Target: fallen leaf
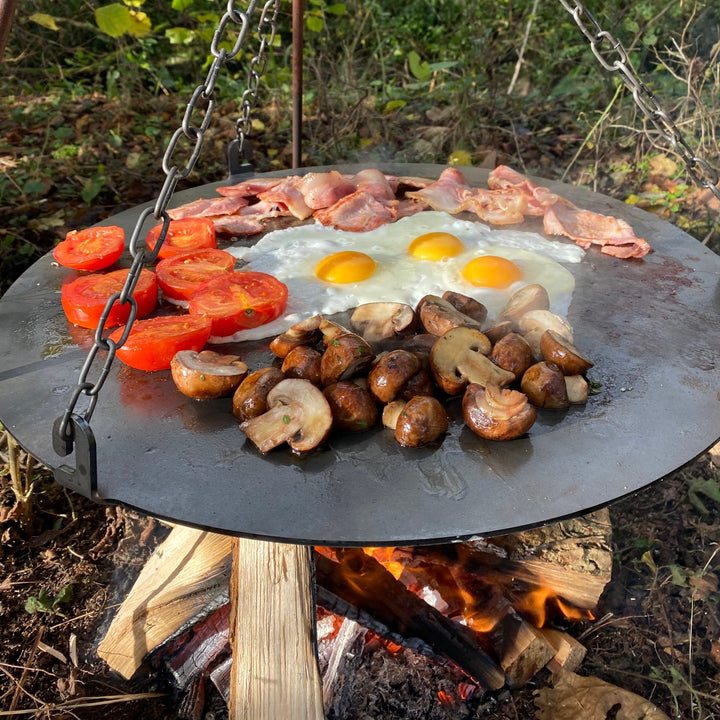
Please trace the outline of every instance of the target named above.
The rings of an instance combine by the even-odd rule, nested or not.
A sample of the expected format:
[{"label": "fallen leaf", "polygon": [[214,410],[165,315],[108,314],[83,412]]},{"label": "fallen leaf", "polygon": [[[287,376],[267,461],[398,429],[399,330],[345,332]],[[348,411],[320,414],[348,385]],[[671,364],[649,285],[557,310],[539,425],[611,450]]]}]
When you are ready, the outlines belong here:
[{"label": "fallen leaf", "polygon": [[668,716],[651,703],[635,694],[594,677],[583,677],[571,672],[563,671],[553,676],[554,688],[543,688],[536,693],[535,704],[537,708],[536,720],[605,720],[611,710],[616,711],[613,716],[618,720],[670,720]]}]

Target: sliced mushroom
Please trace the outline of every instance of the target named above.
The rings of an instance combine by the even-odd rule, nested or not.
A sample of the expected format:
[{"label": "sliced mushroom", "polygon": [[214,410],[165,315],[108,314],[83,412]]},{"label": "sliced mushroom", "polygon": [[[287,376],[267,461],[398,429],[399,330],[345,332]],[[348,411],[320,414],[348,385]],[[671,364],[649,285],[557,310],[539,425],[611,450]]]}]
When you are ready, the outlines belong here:
[{"label": "sliced mushroom", "polygon": [[484,386],[489,383],[494,383],[504,387],[515,380],[514,374],[495,365],[486,355],[491,351],[491,343],[481,331],[472,328],[459,327],[449,331],[436,341],[430,353],[430,366],[435,380],[441,389],[451,395],[461,394],[469,382],[475,382]]},{"label": "sliced mushroom", "polygon": [[553,409],[565,409],[570,405],[564,375],[557,365],[546,361],[542,361],[531,366],[524,374],[521,381],[521,389],[527,396],[530,402],[537,407]]},{"label": "sliced mushroom", "polygon": [[171,375],[178,390],[187,396],[196,399],[207,399],[223,397],[232,394],[248,373],[248,367],[237,355],[225,355],[209,350],[198,352],[190,350],[178,351],[171,361]]},{"label": "sliced mushroom", "polygon": [[285,442],[297,453],[306,453],[320,445],[329,434],[332,424],[332,413],[329,403],[321,391],[306,379],[284,379],[274,387],[267,396],[268,410],[263,414],[245,421],[239,427],[262,453],[266,453]]},{"label": "sliced mushroom", "polygon": [[418,304],[417,311],[422,325],[428,333],[438,336],[444,335],[448,330],[458,327],[471,327],[480,330],[480,323],[456,309],[449,301],[434,295],[425,295]]},{"label": "sliced mushroom", "polygon": [[442,298],[447,301],[456,309],[465,315],[471,318],[480,324],[484,323],[488,315],[488,311],[485,305],[473,298],[457,292],[451,291],[447,291],[443,293]]},{"label": "sliced mushroom", "polygon": [[405,350],[400,349],[387,352],[378,357],[377,361],[373,366],[368,376],[369,387],[372,394],[380,401],[384,403],[390,402],[396,398],[407,383],[422,367],[421,361],[417,355]]},{"label": "sliced mushroom", "polygon": [[320,369],[321,359],[321,355],[318,351],[311,347],[300,345],[291,350],[286,356],[282,364],[281,369],[286,378],[302,378],[308,380],[317,386],[321,386],[321,374]]},{"label": "sliced mushroom", "polygon": [[549,310],[550,305],[547,290],[542,286],[538,284],[531,284],[520,289],[512,295],[501,312],[500,317],[513,323],[517,323],[520,317],[526,313],[533,310]]},{"label": "sliced mushroom", "polygon": [[514,326],[512,322],[508,321],[499,321],[484,329],[483,332],[486,335],[493,345],[499,341],[501,338],[514,331]]},{"label": "sliced mushroom", "polygon": [[448,416],[442,404],[435,397],[418,396],[409,399],[400,412],[395,425],[395,438],[400,445],[407,447],[420,447],[436,440],[447,432],[448,426]]},{"label": "sliced mushroom", "polygon": [[374,357],[371,346],[357,334],[345,332],[333,337],[322,354],[320,368],[322,384],[326,386],[338,381],[349,379],[361,373],[369,367]]},{"label": "sliced mushroom", "polygon": [[396,337],[411,333],[414,329],[416,324],[416,315],[412,307],[404,303],[392,302],[373,302],[359,305],[352,314],[350,320],[351,328],[369,343],[376,343]]},{"label": "sliced mushroom", "polygon": [[233,413],[236,418],[243,421],[260,415],[267,411],[267,396],[274,386],[284,379],[284,375],[280,369],[272,366],[268,366],[250,373],[239,385],[233,396]]},{"label": "sliced mushroom", "polygon": [[384,406],[382,414],[382,424],[386,427],[395,430],[400,414],[405,406],[407,401],[405,400],[396,400]]},{"label": "sliced mushroom", "polygon": [[294,325],[288,330],[272,340],[269,347],[272,352],[279,358],[285,358],[292,349],[299,346],[311,346],[318,342],[321,336],[320,325],[323,320],[321,315],[315,315]]},{"label": "sliced mushroom", "polygon": [[326,348],[332,340],[340,335],[350,333],[349,329],[339,324],[329,320],[327,318],[321,317],[319,325],[319,328],[322,335],[322,343],[324,348]]},{"label": "sliced mushroom", "polygon": [[565,375],[581,375],[585,373],[593,366],[593,362],[588,358],[570,341],[553,330],[547,330],[541,335],[540,346],[544,359],[558,365]]},{"label": "sliced mushroom", "polygon": [[536,420],[537,412],[529,402],[527,396],[515,390],[505,389],[491,383],[484,388],[472,382],[466,389],[462,403],[463,415],[468,426],[474,433],[486,439],[501,441],[516,439],[527,432]]},{"label": "sliced mushroom", "polygon": [[514,374],[516,380],[521,378],[523,374],[534,362],[533,352],[530,346],[524,338],[519,333],[509,333],[496,342],[493,347],[489,357],[498,366]]},{"label": "sliced mushroom", "polygon": [[352,432],[364,431],[374,426],[378,421],[379,414],[376,401],[367,389],[354,381],[340,381],[325,388],[323,392],[330,405],[333,418],[333,426],[339,429]]},{"label": "sliced mushroom", "polygon": [[566,388],[569,402],[572,404],[584,404],[587,402],[589,394],[589,384],[583,375],[566,375],[565,380]]},{"label": "sliced mushroom", "polygon": [[553,330],[568,341],[573,342],[573,331],[571,326],[565,319],[549,310],[533,310],[524,314],[518,319],[517,323],[519,331],[523,334],[540,331],[541,333],[547,330]]}]

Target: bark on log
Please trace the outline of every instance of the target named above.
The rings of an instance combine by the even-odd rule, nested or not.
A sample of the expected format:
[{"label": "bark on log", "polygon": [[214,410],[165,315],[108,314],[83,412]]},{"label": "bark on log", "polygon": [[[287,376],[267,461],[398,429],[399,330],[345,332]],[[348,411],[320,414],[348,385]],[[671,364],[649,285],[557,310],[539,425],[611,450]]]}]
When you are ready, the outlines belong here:
[{"label": "bark on log", "polygon": [[295,720],[324,720],[322,686],[314,653],[313,639],[314,613],[311,568],[311,547],[235,538],[232,544],[232,560],[230,636],[233,655],[231,674],[229,720],[269,720],[273,718],[291,718]]}]

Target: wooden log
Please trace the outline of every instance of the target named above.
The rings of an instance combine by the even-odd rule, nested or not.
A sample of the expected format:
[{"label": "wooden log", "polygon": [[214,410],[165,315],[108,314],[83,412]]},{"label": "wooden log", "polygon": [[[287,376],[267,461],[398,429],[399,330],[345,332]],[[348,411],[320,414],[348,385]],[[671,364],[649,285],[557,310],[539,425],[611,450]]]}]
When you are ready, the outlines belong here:
[{"label": "wooden log", "polygon": [[547,669],[554,673],[564,670],[572,672],[578,670],[583,661],[587,651],[585,647],[577,640],[567,633],[553,628],[543,628],[539,631],[543,637],[555,650],[555,654],[547,664]]},{"label": "wooden log", "polygon": [[148,560],[99,645],[98,654],[109,666],[127,679],[133,676],[147,654],[195,618],[205,614],[225,598],[230,577],[230,558],[231,538],[182,526],[176,526]]},{"label": "wooden log", "polygon": [[311,573],[312,551],[310,547],[236,538],[232,541],[232,560],[230,638],[233,654],[230,688],[229,720],[272,720],[283,718],[298,720],[324,720],[322,687],[313,647],[314,612]]}]

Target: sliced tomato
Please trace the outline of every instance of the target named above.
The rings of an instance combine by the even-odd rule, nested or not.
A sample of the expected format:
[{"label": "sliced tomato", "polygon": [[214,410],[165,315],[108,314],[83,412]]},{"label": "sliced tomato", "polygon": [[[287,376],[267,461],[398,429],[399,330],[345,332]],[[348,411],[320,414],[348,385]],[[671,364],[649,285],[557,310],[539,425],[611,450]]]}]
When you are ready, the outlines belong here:
[{"label": "sliced tomato", "polygon": [[125,234],[123,228],[116,226],[91,227],[80,231],[72,231],[54,248],[53,255],[58,263],[66,267],[79,270],[97,271],[111,266],[119,259],[123,252],[125,241]]},{"label": "sliced tomato", "polygon": [[194,315],[206,316],[212,320],[212,337],[228,337],[241,330],[261,326],[279,317],[286,307],[288,295],[287,285],[269,274],[252,271],[235,271],[214,278],[199,286],[190,298],[189,312]]},{"label": "sliced tomato", "polygon": [[[190,217],[171,221],[165,238],[159,252],[158,257],[162,259],[179,253],[206,248],[217,248],[215,228],[211,219]],[[150,230],[146,236],[146,244],[149,250],[153,251],[158,240],[162,227],[162,223]]]},{"label": "sliced tomato", "polygon": [[156,267],[158,283],[165,299],[172,301],[188,301],[192,293],[199,285],[220,274],[232,271],[235,264],[235,258],[228,252],[218,249],[203,249],[177,254],[160,261]]},{"label": "sliced tomato", "polygon": [[[200,351],[206,343],[210,334],[211,322],[208,318],[184,314],[176,316],[163,316],[137,321],[133,325],[127,341],[117,351],[117,356],[125,363],[134,368],[147,371],[153,371],[169,369],[173,355],[182,350]],[[109,337],[118,342],[124,331],[124,327],[114,331]]]},{"label": "sliced tomato", "polygon": [[[123,288],[129,273],[128,268],[104,273],[96,273],[81,276],[64,284],[61,293],[62,306],[69,321],[74,324],[86,328],[97,328],[101,316],[109,297]],[[137,306],[137,319],[144,318],[156,308],[158,297],[158,286],[155,274],[149,270],[142,269],[133,293]],[[127,322],[130,312],[130,305],[115,301],[106,320],[106,328],[114,328]]]}]

